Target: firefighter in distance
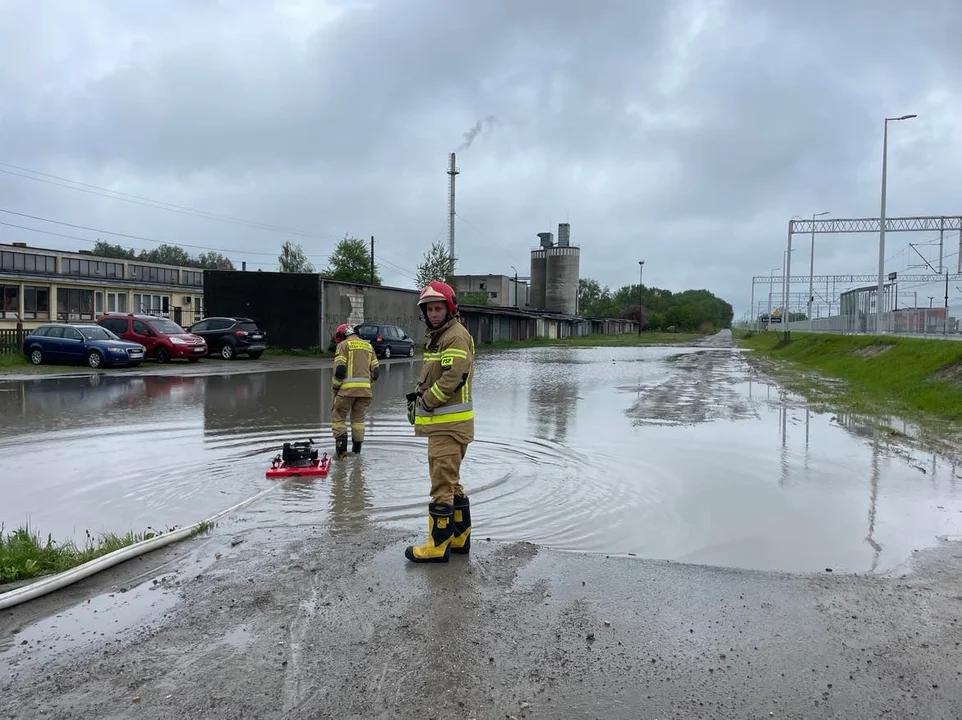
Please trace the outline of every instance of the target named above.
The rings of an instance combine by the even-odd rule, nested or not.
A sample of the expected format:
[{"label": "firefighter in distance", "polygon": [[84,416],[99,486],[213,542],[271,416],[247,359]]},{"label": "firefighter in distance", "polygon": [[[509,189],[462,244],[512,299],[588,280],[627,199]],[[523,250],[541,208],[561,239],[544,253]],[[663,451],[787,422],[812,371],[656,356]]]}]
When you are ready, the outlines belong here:
[{"label": "firefighter in distance", "polygon": [[347,454],[347,434],[349,421],[353,453],[360,454],[365,435],[365,413],[373,398],[372,384],[379,378],[380,367],[372,346],[369,342],[358,336],[351,325],[344,323],[337,327],[334,337],[336,345],[332,383],[333,402],[332,407],[332,433],[335,439],[335,455],[339,460]]}]

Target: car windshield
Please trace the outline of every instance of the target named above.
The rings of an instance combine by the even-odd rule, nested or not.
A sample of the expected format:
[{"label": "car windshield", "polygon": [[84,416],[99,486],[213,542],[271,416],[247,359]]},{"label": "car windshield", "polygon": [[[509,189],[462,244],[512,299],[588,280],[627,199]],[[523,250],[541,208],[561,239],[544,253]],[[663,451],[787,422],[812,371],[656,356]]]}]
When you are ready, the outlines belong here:
[{"label": "car windshield", "polygon": [[171,320],[165,319],[157,319],[151,318],[150,323],[158,332],[170,335],[171,334],[184,334],[185,330]]},{"label": "car windshield", "polygon": [[101,327],[92,327],[88,328],[79,328],[79,330],[85,339],[89,341],[102,340],[118,340],[119,337],[105,328]]}]

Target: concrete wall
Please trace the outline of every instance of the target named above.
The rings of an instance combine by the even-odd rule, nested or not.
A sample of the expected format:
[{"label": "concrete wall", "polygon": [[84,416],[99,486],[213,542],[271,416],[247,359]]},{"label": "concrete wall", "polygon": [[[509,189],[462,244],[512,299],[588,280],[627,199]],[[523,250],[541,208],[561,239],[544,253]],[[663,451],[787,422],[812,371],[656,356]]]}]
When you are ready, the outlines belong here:
[{"label": "concrete wall", "polygon": [[419,318],[417,303],[419,292],[415,290],[339,282],[321,279],[321,328],[322,346],[327,347],[337,326],[344,321],[355,325],[365,322],[378,322],[397,325],[418,343],[423,343],[424,325]]}]

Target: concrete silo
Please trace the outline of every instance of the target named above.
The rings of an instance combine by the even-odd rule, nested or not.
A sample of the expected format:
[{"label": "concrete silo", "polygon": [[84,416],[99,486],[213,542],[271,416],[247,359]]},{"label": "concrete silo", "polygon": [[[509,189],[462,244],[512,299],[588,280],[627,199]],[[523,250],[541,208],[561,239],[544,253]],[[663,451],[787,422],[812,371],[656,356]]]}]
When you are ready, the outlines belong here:
[{"label": "concrete silo", "polygon": [[545,309],[546,305],[546,257],[547,249],[531,250],[530,269],[529,307],[532,309]]},{"label": "concrete silo", "polygon": [[577,314],[578,308],[578,290],[580,275],[580,248],[575,246],[559,246],[545,250],[546,257],[545,309],[553,312],[571,315]]}]

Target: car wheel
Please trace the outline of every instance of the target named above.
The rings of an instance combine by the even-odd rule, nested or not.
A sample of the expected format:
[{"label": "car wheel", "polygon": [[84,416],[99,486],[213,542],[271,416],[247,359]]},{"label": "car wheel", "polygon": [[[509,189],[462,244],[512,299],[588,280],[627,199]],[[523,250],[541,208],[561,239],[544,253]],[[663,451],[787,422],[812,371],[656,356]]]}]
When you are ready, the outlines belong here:
[{"label": "car wheel", "polygon": [[103,359],[101,355],[96,351],[92,351],[87,354],[87,363],[90,367],[95,369],[100,367],[102,363]]},{"label": "car wheel", "polygon": [[30,362],[34,365],[40,365],[43,360],[43,355],[42,351],[38,348],[34,348],[30,353]]},{"label": "car wheel", "polygon": [[155,357],[158,362],[162,364],[168,362],[170,359],[170,354],[165,348],[161,346],[156,348],[155,353]]},{"label": "car wheel", "polygon": [[253,359],[257,359],[261,357],[263,353],[262,351],[255,351],[248,353],[249,358]]},{"label": "car wheel", "polygon": [[230,343],[225,343],[221,349],[221,357],[226,360],[234,359],[235,355],[235,351],[234,346]]},{"label": "car wheel", "polygon": [[413,344],[412,344],[408,352],[408,357],[414,357],[415,353],[415,348]]},{"label": "car wheel", "polygon": [[388,360],[391,356],[391,351],[390,346],[386,345],[383,350],[383,357]]}]

